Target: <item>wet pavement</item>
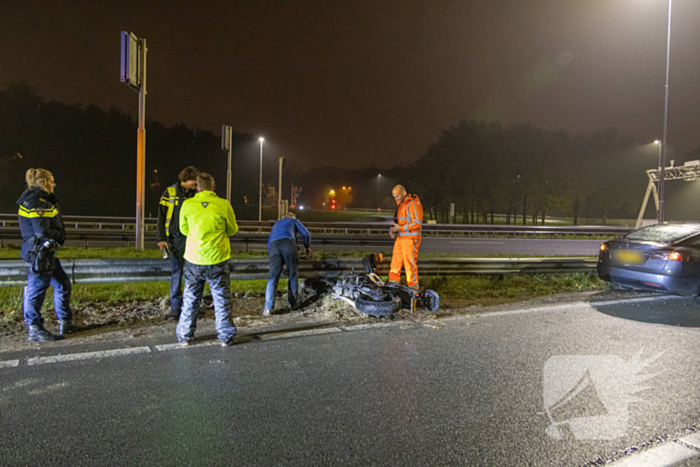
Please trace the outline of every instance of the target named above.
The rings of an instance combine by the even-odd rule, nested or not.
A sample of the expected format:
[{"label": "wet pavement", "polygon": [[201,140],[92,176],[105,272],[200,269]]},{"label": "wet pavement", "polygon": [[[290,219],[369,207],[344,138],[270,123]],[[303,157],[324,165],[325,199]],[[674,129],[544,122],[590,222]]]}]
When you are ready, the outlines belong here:
[{"label": "wet pavement", "polygon": [[[626,449],[676,437],[700,423],[700,308],[689,299],[651,299],[593,304],[573,302],[522,307],[516,305],[493,312],[412,323],[397,321],[339,328],[329,324],[293,334],[270,330],[244,336],[231,348],[200,344],[187,349],[174,345],[168,336],[105,340],[79,346],[47,347],[0,354],[0,362],[17,361],[17,366],[0,367],[0,465],[580,465],[610,459]],[[631,401],[630,381],[637,375],[659,374],[636,385],[650,388],[634,394],[640,401]],[[72,360],[35,358],[87,354],[91,356]],[[591,433],[581,420],[595,416]]]}]

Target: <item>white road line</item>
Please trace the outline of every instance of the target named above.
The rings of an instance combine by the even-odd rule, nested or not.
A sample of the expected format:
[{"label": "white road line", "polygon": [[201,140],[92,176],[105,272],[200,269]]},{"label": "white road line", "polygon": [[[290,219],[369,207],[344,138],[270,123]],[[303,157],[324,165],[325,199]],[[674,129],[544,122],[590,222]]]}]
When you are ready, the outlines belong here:
[{"label": "white road line", "polygon": [[[521,309],[475,314],[475,316],[484,317],[502,316],[535,312],[548,311],[561,311],[580,308],[587,308],[599,306],[605,306],[662,300],[681,299],[688,297],[672,296],[661,296],[659,297],[650,297],[612,301],[594,302],[574,302],[567,304],[555,305],[551,305],[540,307]],[[474,315],[469,315],[445,319],[442,321],[449,321],[461,319],[466,319]]]},{"label": "white road line", "polygon": [[316,335],[343,332],[338,328],[324,328],[322,329],[317,329],[307,330],[290,333],[285,333],[266,335],[260,336],[261,340],[266,340],[282,338],[294,337],[312,335]]},{"label": "white road line", "polygon": [[680,441],[681,441],[698,449],[700,449],[700,433],[696,433],[680,439]]},{"label": "white road line", "polygon": [[397,323],[375,323],[373,324],[366,324],[349,326],[341,329],[345,331],[352,331],[366,329],[386,327],[391,327],[399,325]]},{"label": "white road line", "polygon": [[660,300],[667,300],[689,298],[687,297],[678,296],[670,295],[654,297],[648,297],[632,299],[604,301],[600,302],[591,302],[591,306],[607,306],[622,303],[632,303],[653,301]]},{"label": "white road line", "polygon": [[674,442],[670,442],[648,450],[631,455],[611,464],[616,467],[661,467],[670,466],[687,459],[700,455],[700,452],[684,447]]},{"label": "white road line", "polygon": [[0,361],[0,368],[4,368],[17,367],[19,364],[19,360],[10,360],[8,361]]},{"label": "white road line", "polygon": [[210,346],[221,345],[220,341],[213,341],[209,342],[194,343],[187,346],[180,343],[167,344],[161,345],[156,345],[155,348],[159,351],[177,350],[195,348]]},{"label": "white road line", "polygon": [[115,356],[119,356],[135,354],[150,353],[151,351],[149,347],[137,347],[135,348],[118,349],[112,350],[91,352],[71,354],[46,357],[37,357],[28,359],[27,365],[36,365],[72,361],[110,357]]}]

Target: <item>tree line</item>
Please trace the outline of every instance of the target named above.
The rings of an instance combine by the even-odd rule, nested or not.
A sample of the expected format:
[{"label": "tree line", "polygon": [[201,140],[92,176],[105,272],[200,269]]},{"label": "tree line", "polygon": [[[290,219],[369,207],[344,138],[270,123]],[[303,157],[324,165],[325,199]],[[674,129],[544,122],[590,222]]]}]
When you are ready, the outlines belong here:
[{"label": "tree line", "polygon": [[[586,223],[592,218],[635,218],[647,183],[644,171],[656,165],[656,147],[634,140],[613,129],[590,135],[572,136],[562,131],[550,131],[523,124],[505,128],[498,123],[464,121],[442,132],[416,161],[382,169],[374,165],[354,170],[333,167],[305,168],[293,163],[284,172],[283,198],[288,199],[292,181],[303,188],[300,203],[319,209],[329,190],[353,187],[353,207],[392,209],[391,187],[398,182],[420,196],[427,214],[441,222],[447,222],[451,203],[455,203],[459,217],[471,223],[493,223],[495,215],[505,216],[505,223],[543,223],[549,215],[573,217],[575,224]],[[24,187],[24,172],[31,167],[42,167],[54,172],[58,185],[57,192],[67,214],[109,216],[133,216],[135,203],[136,147],[136,120],[118,108],[102,109],[94,105],[80,106],[45,100],[25,84],[15,83],[0,89],[0,184],[0,212],[16,213],[15,202]],[[220,147],[220,134],[179,125],[169,126],[151,120],[147,122],[147,189],[146,214],[155,215],[158,199],[165,188],[176,181],[179,170],[191,164],[216,176],[218,195],[225,196],[227,159]],[[234,132],[233,145],[232,204],[239,218],[257,219],[259,146],[255,136],[242,132]],[[277,185],[276,159],[264,158],[264,186]]]}]

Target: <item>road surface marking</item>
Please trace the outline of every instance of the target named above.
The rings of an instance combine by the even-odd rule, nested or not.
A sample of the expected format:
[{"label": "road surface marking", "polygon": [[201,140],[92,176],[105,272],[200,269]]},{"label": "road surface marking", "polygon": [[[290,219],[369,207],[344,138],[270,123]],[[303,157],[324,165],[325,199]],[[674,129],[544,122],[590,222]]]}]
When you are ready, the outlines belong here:
[{"label": "road surface marking", "polygon": [[687,459],[700,455],[700,452],[684,447],[674,442],[671,442],[642,452],[633,454],[611,464],[616,467],[637,467],[641,466],[648,467],[655,467],[670,466]]},{"label": "road surface marking", "polygon": [[688,298],[688,297],[677,296],[671,295],[666,296],[652,297],[648,297],[632,299],[625,299],[616,301],[614,300],[598,302],[590,302],[591,306],[607,306],[616,304],[621,303],[632,303],[652,301]]},{"label": "road surface marking", "polygon": [[178,343],[160,345],[156,345],[155,348],[159,351],[176,350],[202,347],[209,346],[221,345],[221,342],[217,340],[217,341],[206,342],[196,343],[192,343],[188,346]]},{"label": "road surface marking", "polygon": [[151,351],[149,347],[137,347],[135,348],[118,349],[112,350],[91,352],[71,354],[46,357],[37,357],[28,359],[27,364],[31,366],[36,365],[80,360],[102,358],[106,357],[128,355],[135,354],[150,353]]},{"label": "road surface marking", "polygon": [[376,328],[397,326],[399,324],[397,323],[375,323],[371,324],[364,324],[360,325],[348,326],[342,329],[346,331],[352,331],[356,330]]},{"label": "road surface marking", "polygon": [[538,307],[510,310],[483,313],[479,313],[457,316],[446,318],[442,318],[438,321],[442,323],[470,319],[474,316],[481,317],[486,317],[501,316],[548,311],[564,311],[572,309],[585,308],[594,308],[598,306],[607,306],[621,304],[656,301],[661,300],[682,299],[688,297],[674,296],[660,296],[658,297],[649,297],[596,302],[573,302],[566,304],[551,305]]},{"label": "road surface marking", "polygon": [[289,333],[279,333],[267,335],[262,335],[259,337],[263,340],[268,340],[272,339],[293,337],[324,334],[341,332],[340,328],[335,327],[333,328],[327,328],[307,330]]},{"label": "road surface marking", "polygon": [[17,367],[19,364],[19,360],[10,360],[8,361],[0,361],[0,368],[4,368]]}]

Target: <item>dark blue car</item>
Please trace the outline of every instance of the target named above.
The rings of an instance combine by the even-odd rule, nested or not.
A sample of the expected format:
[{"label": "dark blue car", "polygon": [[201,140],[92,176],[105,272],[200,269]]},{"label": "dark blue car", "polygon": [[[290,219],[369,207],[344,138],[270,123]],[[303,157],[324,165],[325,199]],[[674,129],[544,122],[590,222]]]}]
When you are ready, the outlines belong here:
[{"label": "dark blue car", "polygon": [[631,290],[651,291],[695,297],[696,302],[700,303],[698,296],[700,292],[700,223],[664,223],[643,228],[601,245],[597,269],[600,279],[611,282],[615,288]]}]

